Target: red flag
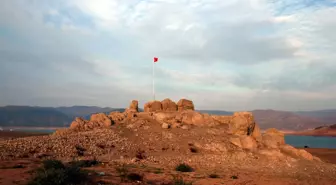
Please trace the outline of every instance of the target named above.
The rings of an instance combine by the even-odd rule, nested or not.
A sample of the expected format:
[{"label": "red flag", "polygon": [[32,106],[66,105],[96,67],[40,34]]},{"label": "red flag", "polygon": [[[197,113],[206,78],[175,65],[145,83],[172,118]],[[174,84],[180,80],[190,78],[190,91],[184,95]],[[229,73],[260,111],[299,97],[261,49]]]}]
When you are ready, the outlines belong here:
[{"label": "red flag", "polygon": [[158,58],[156,57],[154,57],[154,62],[158,62]]}]

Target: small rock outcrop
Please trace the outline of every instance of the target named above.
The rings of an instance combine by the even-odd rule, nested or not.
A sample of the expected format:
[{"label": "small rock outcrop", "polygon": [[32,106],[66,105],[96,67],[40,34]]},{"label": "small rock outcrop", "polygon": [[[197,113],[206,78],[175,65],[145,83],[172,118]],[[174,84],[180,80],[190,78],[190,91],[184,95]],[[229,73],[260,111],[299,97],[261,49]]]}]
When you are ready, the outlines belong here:
[{"label": "small rock outcrop", "polygon": [[130,104],[129,109],[131,110],[135,110],[133,111],[138,112],[138,101],[136,100],[132,100],[132,102]]},{"label": "small rock outcrop", "polygon": [[84,125],[85,125],[89,122],[83,119],[84,118],[76,117],[74,121],[70,124],[70,129],[77,130],[84,130]]},{"label": "small rock outcrop", "polygon": [[262,136],[262,141],[265,146],[269,148],[278,148],[283,145],[285,144],[284,135],[283,133],[273,128],[266,130],[264,134]]},{"label": "small rock outcrop", "polygon": [[101,125],[105,127],[110,127],[113,123],[113,122],[106,114],[102,113],[97,113],[99,114],[92,114],[90,120],[90,122],[94,122],[92,123],[98,126],[102,126]]},{"label": "small rock outcrop", "polygon": [[178,111],[191,110],[195,110],[194,106],[193,101],[185,99],[180,99],[177,104],[178,110]]},{"label": "small rock outcrop", "polygon": [[146,103],[144,106],[144,112],[151,112],[162,111],[162,103],[159,101],[153,101]]},{"label": "small rock outcrop", "polygon": [[161,102],[162,106],[162,110],[165,111],[177,111],[177,104],[173,101],[168,98],[167,98],[162,101]]},{"label": "small rock outcrop", "polygon": [[254,118],[251,112],[235,112],[231,119],[230,124],[230,131],[232,134],[239,135],[251,135],[253,132],[255,124]]}]

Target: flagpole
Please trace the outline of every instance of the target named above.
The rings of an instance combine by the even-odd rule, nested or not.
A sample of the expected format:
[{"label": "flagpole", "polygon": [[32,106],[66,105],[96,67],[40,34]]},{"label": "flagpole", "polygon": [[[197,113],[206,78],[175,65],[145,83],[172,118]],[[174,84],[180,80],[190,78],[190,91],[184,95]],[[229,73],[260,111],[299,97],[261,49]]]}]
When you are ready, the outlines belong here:
[{"label": "flagpole", "polygon": [[155,63],[153,60],[152,64],[153,62],[153,78],[152,76],[153,80],[152,78],[153,82],[153,99],[155,102],[155,65],[154,67]]}]

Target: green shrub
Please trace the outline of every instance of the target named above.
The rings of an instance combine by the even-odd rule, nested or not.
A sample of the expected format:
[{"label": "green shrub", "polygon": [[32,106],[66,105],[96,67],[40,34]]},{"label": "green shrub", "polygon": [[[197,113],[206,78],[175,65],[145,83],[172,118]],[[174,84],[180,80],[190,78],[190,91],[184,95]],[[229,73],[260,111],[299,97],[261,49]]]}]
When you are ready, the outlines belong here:
[{"label": "green shrub", "polygon": [[194,171],[193,168],[186,164],[182,163],[183,164],[179,164],[175,169],[176,171],[185,172],[190,172]]},{"label": "green shrub", "polygon": [[61,161],[53,160],[45,160],[47,161],[43,161],[43,167],[36,170],[34,178],[27,184],[30,185],[79,185],[90,182],[90,180],[87,172],[80,169],[79,167],[70,165],[71,166],[65,166]]}]

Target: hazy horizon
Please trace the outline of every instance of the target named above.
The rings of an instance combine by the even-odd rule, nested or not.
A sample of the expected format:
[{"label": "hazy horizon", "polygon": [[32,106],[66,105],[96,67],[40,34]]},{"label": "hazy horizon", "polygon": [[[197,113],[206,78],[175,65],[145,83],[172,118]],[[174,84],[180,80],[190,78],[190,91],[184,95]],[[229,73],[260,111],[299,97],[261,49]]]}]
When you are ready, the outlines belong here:
[{"label": "hazy horizon", "polygon": [[0,11],[0,106],[12,105],[53,106],[92,105],[102,107],[128,107],[130,100],[138,99],[142,108],[144,103],[152,99],[152,71],[153,57],[158,57],[159,61],[155,65],[156,98],[160,100],[167,98],[177,101],[182,98],[193,99],[196,109],[233,111],[240,110],[267,109],[290,111],[335,109],[336,101],[336,65],[334,61],[336,57],[336,2],[331,0],[314,1],[298,0],[211,0],[162,0],[158,1],[118,0],[82,0],[32,1],[9,0],[1,2]]},{"label": "hazy horizon", "polygon": [[[250,109],[246,110],[235,110],[217,109],[204,109],[195,107],[196,110],[200,110],[217,111],[225,111],[229,112],[248,111],[264,110],[283,111],[295,112],[306,111],[332,111],[336,110],[336,108],[332,109],[316,109],[308,110],[310,109],[294,110],[284,110],[268,108],[263,109],[257,108]],[[102,108],[119,109],[123,109],[128,108],[128,105],[126,105],[122,107],[113,107],[105,106],[87,105],[78,105],[60,106],[48,106],[30,105],[3,105],[5,106],[0,106],[0,107],[15,106],[21,107],[19,106],[28,107],[36,107],[47,108],[51,108],[70,107],[95,107]],[[139,108],[142,109],[144,108],[144,104],[139,103]]]}]

